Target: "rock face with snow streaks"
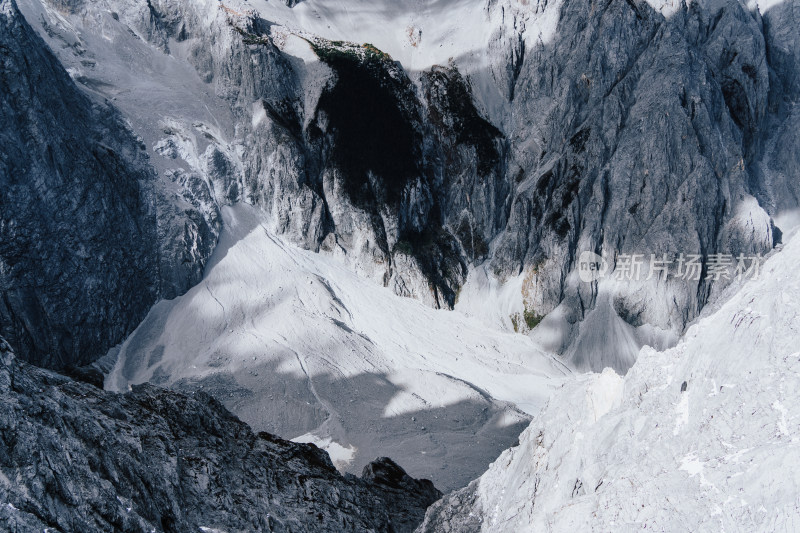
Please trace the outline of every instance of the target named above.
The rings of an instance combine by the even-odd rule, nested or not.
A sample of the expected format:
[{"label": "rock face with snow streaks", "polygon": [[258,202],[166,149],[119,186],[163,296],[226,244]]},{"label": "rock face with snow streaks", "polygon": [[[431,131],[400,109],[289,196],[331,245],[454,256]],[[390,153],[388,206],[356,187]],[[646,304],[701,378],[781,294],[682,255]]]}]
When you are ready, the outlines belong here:
[{"label": "rock face with snow streaks", "polygon": [[[555,383],[569,373],[545,351],[557,352],[577,370],[633,370],[624,383],[610,371],[566,385],[560,403],[583,406],[575,420],[556,400],[490,474],[436,506],[423,530],[477,530],[514,524],[568,527],[597,512],[609,523],[663,523],[661,512],[606,504],[635,501],[621,478],[645,486],[644,497],[659,497],[653,479],[679,492],[684,472],[697,483],[688,516],[710,527],[727,514],[756,527],[768,527],[747,502],[734,494],[762,481],[738,464],[746,454],[756,463],[773,450],[788,457],[792,397],[773,383],[796,368],[774,324],[794,334],[795,304],[773,286],[753,284],[775,295],[771,307],[747,301],[702,321],[726,350],[692,334],[667,356],[641,346],[668,348],[731,282],[709,277],[711,257],[768,254],[800,224],[800,112],[800,30],[798,1],[487,0],[408,3],[391,1],[137,0],[0,0],[0,186],[0,330],[24,360],[58,369],[89,363],[120,342],[108,383],[120,389],[150,381],[189,391],[211,390],[249,424],[327,446],[348,469],[378,446],[414,459],[408,471],[431,471],[450,487],[475,471],[509,444]],[[221,479],[218,515],[183,516],[170,496],[130,518],[135,527],[187,528],[211,517],[227,527],[286,527],[300,519],[293,513],[266,525],[234,508],[233,484]],[[714,365],[775,378],[734,388],[776,419],[776,438],[748,425],[734,435],[692,410],[696,404],[716,408],[735,380]],[[25,480],[36,497],[15,494],[36,526],[50,527],[62,505],[74,509],[77,499],[40,460],[43,475]],[[678,280],[674,263],[667,276],[617,281],[630,254],[699,255],[698,279]],[[33,385],[12,400],[38,409],[37,389],[94,398],[83,386],[22,365],[14,373]],[[150,402],[186,402],[227,419],[206,396],[177,396],[146,387],[116,399],[135,410]],[[534,338],[506,335],[457,314],[447,316],[365,286],[352,273],[433,307],[460,309]],[[76,516],[125,526],[128,507],[102,482],[99,512],[79,510]],[[382,460],[367,468],[365,484],[396,483],[412,492],[434,494]],[[354,528],[387,528],[392,516],[340,516],[325,499],[322,519]],[[605,280],[582,282],[576,271],[584,251],[602,253],[610,266]],[[297,450],[293,445],[248,434],[245,445]],[[704,449],[692,449],[681,436],[690,426],[709,439]],[[726,402],[721,413],[733,425],[749,405]],[[619,458],[637,452],[645,468],[630,473]],[[652,463],[636,442],[662,446]],[[762,357],[749,360],[736,350],[750,342]],[[580,452],[597,458],[609,471],[582,464]],[[97,382],[96,370],[72,369],[70,374]],[[510,476],[505,461],[517,462],[525,476]],[[74,407],[89,418],[95,406],[77,402]],[[299,480],[294,495],[314,493]],[[642,438],[628,443],[619,426]],[[328,482],[342,483],[325,462]],[[774,520],[795,520],[789,507]],[[621,449],[601,447],[617,435]],[[158,459],[172,466],[177,453]],[[781,488],[769,496],[783,503]],[[674,428],[661,426],[674,413]]]},{"label": "rock face with snow streaks", "polygon": [[157,229],[153,187],[155,177],[136,138],[125,127],[121,118],[113,109],[92,103],[72,82],[68,75],[21,15],[13,1],[0,2],[0,47],[2,51],[0,82],[0,207],[0,332],[16,345],[27,360],[42,365],[58,367],[90,362],[130,332],[149,310],[159,294],[158,250],[152,245]]},{"label": "rock face with snow streaks", "polygon": [[[621,254],[700,254],[705,275],[712,254],[763,254],[771,249],[796,206],[794,146],[798,38],[789,7],[771,6],[763,13],[736,0],[675,5],[617,0],[601,5],[569,1],[533,2],[491,1],[479,9],[455,4],[422,20],[409,19],[408,36],[398,38],[388,21],[406,19],[402,6],[379,5],[368,11],[303,2],[290,8],[260,2],[108,1],[99,2],[22,0],[23,10],[83,89],[113,102],[144,142],[159,178],[156,183],[163,295],[178,295],[196,278],[219,232],[219,208],[237,202],[250,202],[270,214],[272,230],[309,249],[336,256],[361,275],[436,307],[452,308],[472,269],[481,268],[500,281],[529,274],[531,290],[515,304],[536,319],[558,310],[547,344],[582,368],[600,369],[606,358],[575,359],[573,352],[582,337],[580,324],[609,298],[634,350],[657,337],[668,345],[725,283],[706,279],[632,282],[611,288],[579,283],[575,275],[579,254],[588,249],[608,256],[613,271]],[[611,345],[599,351],[623,350],[613,366],[622,372],[634,357],[629,348]],[[138,73],[138,79],[125,79],[120,64]]]},{"label": "rock face with snow streaks", "polygon": [[[581,252],[590,251],[607,256],[613,274],[621,254],[670,254],[730,255],[767,253],[777,240],[770,215],[778,216],[763,193],[767,189],[754,170],[761,159],[760,139],[770,134],[771,122],[789,123],[791,118],[768,107],[775,82],[798,68],[770,64],[768,33],[760,13],[738,2],[697,2],[663,13],[645,2],[614,1],[605,4],[565,1],[558,4],[558,22],[549,39],[530,48],[514,84],[512,135],[520,145],[513,148],[508,170],[519,177],[509,221],[492,262],[502,270],[516,272],[531,264],[537,266],[530,306],[541,316],[561,305],[570,328],[552,347],[562,352],[579,334],[579,323],[602,302],[603,285],[580,283],[573,273]],[[706,280],[707,260],[699,280],[626,283],[611,288],[614,311],[634,328],[646,323],[665,331],[681,331],[722,284]],[[579,366],[599,371],[605,362],[584,360]],[[630,363],[621,360],[613,366],[622,372]]]}]

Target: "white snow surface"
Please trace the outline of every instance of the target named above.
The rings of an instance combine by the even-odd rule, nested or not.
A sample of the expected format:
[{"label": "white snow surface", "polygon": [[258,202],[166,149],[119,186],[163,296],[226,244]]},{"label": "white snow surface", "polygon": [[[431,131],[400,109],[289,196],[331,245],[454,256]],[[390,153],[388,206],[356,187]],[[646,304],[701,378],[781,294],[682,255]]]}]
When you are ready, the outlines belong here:
[{"label": "white snow surface", "polygon": [[488,264],[485,263],[476,267],[471,267],[466,282],[461,288],[456,302],[455,309],[469,316],[473,316],[480,319],[489,326],[509,331],[513,330],[510,318],[514,313],[521,314],[524,310],[522,288],[524,280],[524,273],[505,280],[498,279],[490,270]]},{"label": "white snow surface", "polygon": [[646,346],[624,380],[609,370],[566,382],[521,437],[519,446],[506,451],[472,487],[477,491],[476,508],[464,511],[482,517],[482,531],[498,532],[555,531],[800,531],[800,323],[800,238],[796,237],[767,261],[760,278],[747,283],[712,314],[699,320],[676,347],[660,353]]},{"label": "white snow surface", "polygon": [[[73,79],[91,96],[109,101],[122,112],[132,129],[147,147],[151,156],[150,162],[163,178],[165,171],[177,169],[198,170],[208,149],[216,146],[239,167],[236,142],[236,121],[229,105],[215,94],[212,86],[202,81],[195,68],[184,58],[186,45],[175,42],[171,43],[171,53],[167,54],[137,35],[130,27],[112,17],[111,13],[120,7],[108,0],[89,3],[88,14],[84,17],[69,15],[44,0],[18,0],[19,7],[26,19],[52,49]],[[203,5],[208,25],[219,10],[219,3],[205,0],[196,4]],[[164,149],[171,140],[176,143],[175,150],[169,154]],[[74,49],[87,51],[80,54],[74,53]]]},{"label": "white snow surface", "polygon": [[223,208],[224,229],[202,282],[180,298],[158,303],[135,332],[123,343],[116,365],[106,379],[106,388],[123,392],[132,384],[148,382],[179,388],[207,390],[257,430],[270,431],[284,437],[314,442],[331,452],[339,467],[354,472],[379,455],[390,456],[413,475],[431,477],[441,489],[455,488],[478,476],[510,444],[569,372],[555,357],[541,351],[527,336],[498,331],[458,312],[432,309],[415,300],[397,297],[388,289],[361,278],[331,256],[300,250],[267,232],[263,213],[245,204]]},{"label": "white snow surface", "polygon": [[492,33],[497,27],[495,11],[488,7],[486,0],[439,0],[434,2],[423,0],[306,0],[291,8],[276,0],[248,0],[247,4],[255,8],[265,19],[293,30],[300,30],[328,39],[373,44],[399,61],[409,71],[426,69],[434,64],[447,64],[449,59],[483,53]]},{"label": "white snow surface", "polygon": [[468,78],[478,107],[492,123],[502,128],[508,118],[508,104],[500,88],[508,81],[496,79],[497,72],[506,70],[508,59],[503,54],[504,47],[499,44],[505,40],[516,38],[516,30],[521,31],[528,49],[550,42],[555,36],[562,0],[305,0],[290,9],[280,0],[236,0],[249,8],[253,8],[265,19],[273,23],[271,33],[277,45],[288,55],[297,57],[312,66],[317,61],[307,44],[283,36],[292,35],[313,35],[330,40],[372,44],[400,63],[413,79],[433,66],[454,64]]}]

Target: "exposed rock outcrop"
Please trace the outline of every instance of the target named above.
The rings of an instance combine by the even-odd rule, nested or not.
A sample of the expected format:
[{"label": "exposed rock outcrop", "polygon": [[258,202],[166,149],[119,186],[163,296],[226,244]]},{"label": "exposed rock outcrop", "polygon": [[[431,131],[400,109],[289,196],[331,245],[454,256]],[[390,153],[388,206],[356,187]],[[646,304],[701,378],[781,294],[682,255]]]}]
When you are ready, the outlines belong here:
[{"label": "exposed rock outcrop", "polygon": [[[144,317],[158,297],[173,298],[201,280],[204,264],[214,247],[219,229],[219,214],[207,184],[195,174],[179,170],[158,177],[142,139],[131,131],[129,122],[106,100],[90,96],[79,89],[39,36],[31,28],[12,0],[0,3],[0,46],[3,50],[0,83],[0,135],[3,147],[0,163],[0,332],[18,347],[20,357],[41,366],[64,369],[91,362],[127,336]],[[226,163],[211,152],[207,163],[213,170]],[[85,53],[78,42],[73,49],[79,57]]]},{"label": "exposed rock outcrop", "polygon": [[12,0],[0,1],[0,145],[0,332],[13,342],[27,361],[56,368],[88,362],[125,337],[145,315],[159,293],[159,253],[154,244],[157,232],[153,185],[155,178],[140,144],[113,109],[92,103],[75,85],[59,63],[21,15]]},{"label": "exposed rock outcrop", "polygon": [[409,532],[421,522],[426,508],[442,495],[429,481],[411,479],[399,466],[383,457],[366,467],[362,478],[337,473],[327,454],[311,444],[292,443],[266,433],[256,434],[205,393],[183,394],[144,385],[120,396],[18,361],[0,337],[0,395],[3,407],[0,423],[0,520],[10,531],[164,531],[185,532],[208,531]]},{"label": "exposed rock outcrop", "polygon": [[[708,258],[716,254],[764,254],[780,239],[780,227],[798,205],[796,147],[797,35],[790,6],[773,6],[764,13],[737,0],[684,4],[614,0],[602,6],[565,0],[522,4],[492,0],[485,5],[485,23],[494,26],[485,51],[412,73],[373,45],[327,40],[295,28],[278,27],[245,2],[191,3],[180,0],[139,1],[23,0],[45,37],[86,90],[112,99],[152,153],[150,163],[159,174],[155,187],[162,295],[172,297],[196,280],[219,232],[219,206],[245,200],[270,213],[272,229],[309,249],[339,256],[360,274],[437,307],[452,307],[471,267],[481,265],[499,280],[527,275],[524,313],[536,319],[558,310],[543,326],[550,334],[547,347],[565,354],[580,368],[600,369],[619,346],[602,346],[576,359],[582,323],[595,309],[610,307],[631,341],[612,365],[623,372],[641,344],[672,341],[728,281],[707,279]],[[699,280],[643,280],[609,285],[579,282],[575,270],[583,250],[605,254],[614,273],[622,254],[699,254],[702,260]],[[145,88],[121,89],[117,64],[127,64],[147,79],[143,87],[170,87],[152,109],[142,104]],[[180,85],[147,66],[162,62],[180,74]],[[81,28],[102,27],[112,46]],[[185,91],[179,101],[169,100],[174,91]]]},{"label": "exposed rock outcrop", "polygon": [[[646,2],[612,1],[601,6],[568,0],[538,3],[537,9],[510,9],[527,43],[521,68],[510,74],[514,89],[509,137],[515,139],[508,164],[510,174],[518,176],[507,228],[499,235],[493,269],[512,275],[533,269],[529,307],[542,316],[561,306],[564,331],[550,347],[564,353],[580,334],[579,323],[599,304],[598,295],[610,292],[615,312],[634,329],[648,323],[663,331],[680,332],[728,281],[707,279],[708,258],[714,254],[765,254],[778,240],[770,216],[779,214],[762,191],[771,189],[753,169],[761,158],[759,139],[770,136],[775,124],[792,124],[793,117],[768,105],[770,91],[779,77],[791,80],[799,68],[783,55],[770,54],[770,35],[791,33],[770,31],[759,12],[737,1],[681,3],[671,12]],[[675,280],[676,263],[672,267],[670,279],[627,281],[615,284],[581,283],[574,272],[583,251],[595,252],[608,258],[611,278],[622,254],[665,255],[674,260],[679,253],[702,255],[702,274],[695,280]],[[550,10],[558,10],[557,24],[545,41],[530,39]],[[609,361],[594,355],[573,361],[580,367],[600,371]],[[631,361],[621,357],[613,366],[623,372]],[[620,346],[604,346],[597,350],[614,352]],[[783,161],[792,150],[778,150]]]}]

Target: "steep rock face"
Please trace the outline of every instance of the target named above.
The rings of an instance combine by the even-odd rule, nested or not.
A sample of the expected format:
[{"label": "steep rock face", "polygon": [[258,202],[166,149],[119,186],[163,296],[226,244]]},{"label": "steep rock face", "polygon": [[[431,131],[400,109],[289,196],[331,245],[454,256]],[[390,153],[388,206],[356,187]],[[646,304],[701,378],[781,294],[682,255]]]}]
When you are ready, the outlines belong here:
[{"label": "steep rock face", "polygon": [[800,34],[799,29],[800,17],[796,2],[784,2],[768,6],[763,12],[763,27],[769,62],[770,82],[769,86],[768,115],[761,136],[756,139],[756,148],[760,154],[752,168],[754,180],[759,186],[759,199],[774,214],[778,227],[795,227],[800,221],[797,208],[800,203],[800,182],[797,178],[797,170],[800,166],[800,131],[796,126],[800,117],[798,98],[800,91]]},{"label": "steep rock face", "polygon": [[[565,354],[577,367],[598,369],[607,364],[624,371],[642,343],[669,344],[728,281],[705,279],[709,255],[765,254],[780,238],[771,217],[793,206],[792,151],[768,147],[793,145],[790,112],[769,105],[794,78],[792,31],[782,23],[765,23],[759,13],[736,1],[698,3],[673,9],[666,5],[618,1],[599,8],[574,2],[545,2],[524,6],[509,2],[488,2],[485,24],[497,24],[483,62],[464,57],[410,76],[373,46],[327,41],[307,35],[330,70],[317,99],[304,99],[305,176],[323,205],[317,237],[323,250],[333,250],[357,264],[356,269],[404,294],[449,308],[470,267],[489,259],[487,270],[501,279],[526,274],[525,314],[533,324],[558,307],[558,333],[548,336],[547,347]],[[699,255],[704,259],[700,280],[673,279],[605,285],[579,283],[574,271],[581,251],[605,254],[614,274],[620,254]],[[599,346],[599,352],[578,357],[582,321],[598,307],[604,313],[607,299],[627,346]],[[373,126],[393,123],[391,143]],[[758,175],[766,154],[776,154],[765,176]],[[261,41],[292,37],[272,29]],[[784,129],[771,142],[761,143],[768,131]],[[487,109],[498,126],[485,120]],[[604,354],[619,349],[619,357]]]},{"label": "steep rock face", "polygon": [[[130,131],[131,122],[124,119],[107,98],[99,98],[96,91],[81,91],[38,35],[30,27],[12,0],[2,2],[2,32],[3,60],[0,120],[4,150],[0,159],[2,213],[0,223],[0,331],[16,345],[21,358],[46,367],[65,368],[91,362],[129,334],[159,297],[173,298],[201,280],[204,263],[213,249],[219,229],[219,212],[210,200],[213,191],[194,173],[178,169],[158,179],[142,138]],[[95,65],[80,42],[63,39],[58,43],[75,54],[88,69]],[[212,171],[224,165],[212,151],[204,161]],[[61,38],[55,27],[43,24],[44,35]],[[72,72],[88,88],[103,86]],[[60,9],[70,10],[80,2],[54,4]]]},{"label": "steep rock face", "polygon": [[[610,2],[602,6],[569,1],[539,4],[534,13],[511,11],[530,26],[520,32],[529,37],[521,68],[507,74],[514,89],[510,137],[514,138],[508,172],[518,177],[507,228],[501,236],[491,265],[510,276],[531,268],[532,288],[528,305],[539,316],[559,307],[567,325],[562,335],[555,335],[550,347],[563,353],[580,333],[578,323],[598,305],[598,295],[609,292],[616,313],[634,328],[645,323],[666,331],[680,332],[724,283],[705,280],[709,254],[764,254],[777,242],[769,213],[754,198],[770,188],[750,168],[760,158],[759,140],[776,122],[790,129],[791,119],[785,112],[769,112],[770,58],[761,15],[738,2],[698,2],[664,14],[644,2]],[[627,281],[605,289],[602,283],[580,283],[574,273],[580,254],[586,250],[606,256],[613,274],[621,254],[666,255],[673,260],[681,253],[702,255],[704,264],[700,280]],[[543,40],[529,39],[539,28],[543,11],[558,10],[557,27]],[[602,370],[600,359],[581,362],[580,367]],[[631,363],[611,364],[622,372]],[[779,70],[796,73],[797,64]]]},{"label": "steep rock face", "polygon": [[431,70],[423,73],[421,78],[422,96],[427,108],[427,117],[433,127],[436,139],[434,160],[438,163],[436,182],[436,194],[443,206],[442,224],[458,239],[461,254],[468,263],[479,263],[489,255],[489,243],[504,227],[507,221],[511,186],[506,181],[505,162],[508,143],[500,130],[484,118],[476,107],[469,82],[452,63],[449,67],[434,66]]},{"label": "steep rock face", "polygon": [[[127,116],[150,115],[150,110],[128,106],[129,95],[117,88],[119,76],[105,66],[116,61],[132,62],[125,47],[136,47],[127,31],[158,49],[167,59],[190,64],[198,76],[228,108],[211,114],[226,134],[218,136],[205,116],[200,127],[189,111],[172,120],[154,114],[134,127],[153,147],[154,165],[162,176],[175,183],[214,233],[219,206],[242,201],[257,205],[272,215],[273,230],[308,248],[338,255],[358,272],[392,288],[400,294],[420,298],[437,307],[453,307],[456,289],[463,283],[468,262],[486,256],[486,243],[505,223],[509,188],[504,185],[503,134],[483,118],[471,102],[471,87],[453,68],[425,75],[423,94],[399,64],[373,46],[329,41],[302,34],[321,61],[303,61],[277,48],[274,40],[299,39],[295,34],[284,35],[244,2],[196,4],[178,1],[134,1],[89,3],[73,0],[57,2],[27,1],[31,16],[56,22],[43,28],[53,39],[81,44],[61,51],[61,60],[83,71],[88,60],[95,62],[91,72],[77,78],[89,88],[114,97]],[[102,55],[83,29],[90,23],[112,36],[111,55]],[[66,16],[67,24],[52,15],[53,7]],[[180,115],[181,102],[166,112]],[[151,123],[165,123],[160,132]]]},{"label": "steep rock face", "polygon": [[[737,1],[705,2],[674,8],[667,4],[615,1],[601,7],[568,1],[525,4],[493,0],[484,7],[488,51],[455,57],[450,64],[411,73],[372,45],[333,41],[268,22],[266,13],[285,8],[238,1],[193,3],[178,0],[97,2],[24,0],[32,20],[42,21],[42,32],[74,75],[86,90],[113,99],[145,142],[159,176],[158,225],[163,257],[161,277],[196,281],[219,230],[219,207],[244,200],[271,214],[270,229],[307,248],[337,256],[365,277],[438,307],[452,307],[472,267],[480,266],[499,281],[524,276],[527,288],[516,323],[527,317],[524,332],[554,310],[553,319],[542,322],[548,348],[562,353],[580,368],[628,367],[642,343],[668,345],[727,282],[706,280],[707,258],[715,253],[764,254],[779,238],[772,216],[782,225],[796,205],[795,150],[796,31],[789,8],[772,7],[764,16]],[[614,273],[620,254],[699,254],[705,259],[700,280],[655,280],[615,284],[579,283],[574,269],[583,250],[605,254]],[[590,350],[581,323],[595,310],[618,326],[625,343]],[[127,65],[145,79],[141,86],[121,86],[118,65]],[[142,95],[161,85],[169,87],[149,106]],[[89,26],[102,28],[111,45],[94,38]],[[186,287],[167,284],[163,294],[171,298]]]},{"label": "steep rock face", "polygon": [[278,531],[393,532],[412,531],[422,520],[426,507],[442,496],[429,481],[412,479],[390,459],[381,458],[366,467],[362,479],[338,474],[327,454],[310,444],[295,444],[266,433],[256,434],[209,396],[202,393],[185,395],[144,385],[125,395],[114,394],[17,361],[6,342],[0,337],[0,393],[4,408],[0,418],[1,521],[13,530],[103,531],[107,530],[142,531]]},{"label": "steep rock face", "polygon": [[77,89],[61,66],[23,19],[12,0],[0,3],[0,46],[3,50],[0,80],[0,138],[3,148],[0,160],[0,332],[16,344],[26,359],[40,365],[59,367],[87,362],[127,335],[147,311],[158,295],[159,257],[152,244],[156,235],[156,221],[153,203],[153,175],[135,137],[127,131],[112,109],[94,105]]},{"label": "steep rock face", "polygon": [[[347,207],[331,209],[332,228],[338,245],[356,255],[372,255],[377,263],[386,265],[382,282],[404,296],[417,297],[437,307],[453,307],[456,291],[466,276],[466,265],[459,241],[446,225],[450,213],[459,207],[448,202],[444,190],[452,179],[450,174],[469,174],[471,161],[453,156],[471,140],[463,131],[468,127],[478,129],[489,124],[478,116],[473,107],[469,116],[462,109],[448,110],[440,101],[438,109],[424,108],[416,87],[401,66],[372,46],[320,41],[314,45],[315,51],[336,77],[322,93],[307,135],[321,162],[321,178],[328,205]],[[500,165],[492,137],[501,137],[497,129],[489,141],[493,159],[485,166]],[[463,81],[459,78],[463,105],[468,107],[470,95]]]}]

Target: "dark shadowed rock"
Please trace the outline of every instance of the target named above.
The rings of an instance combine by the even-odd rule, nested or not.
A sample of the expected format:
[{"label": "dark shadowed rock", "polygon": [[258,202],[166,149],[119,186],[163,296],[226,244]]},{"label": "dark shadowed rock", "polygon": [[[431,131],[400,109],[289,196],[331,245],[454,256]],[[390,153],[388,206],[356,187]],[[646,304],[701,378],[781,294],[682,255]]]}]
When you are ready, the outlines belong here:
[{"label": "dark shadowed rock", "polygon": [[155,247],[156,222],[152,204],[152,175],[133,135],[127,131],[112,110],[94,105],[75,87],[66,72],[24,20],[11,0],[0,1],[0,47],[3,51],[0,72],[0,206],[0,332],[18,347],[21,356],[37,364],[58,367],[89,362],[131,331],[153,303],[158,293],[158,255]]},{"label": "dark shadowed rock", "polygon": [[106,531],[154,531],[196,532],[202,527],[223,531],[392,532],[412,531],[421,522],[427,507],[442,495],[429,481],[412,479],[391,460],[383,458],[366,467],[363,479],[338,473],[327,454],[313,445],[289,442],[267,433],[256,434],[206,393],[180,394],[144,384],[121,396],[15,360],[7,344],[0,337],[0,399],[4,408],[0,414],[0,470],[5,479],[14,479],[13,485],[0,484],[0,520],[14,531],[55,530],[67,532]]},{"label": "dark shadowed rock", "polygon": [[[38,365],[62,369],[92,362],[133,330],[159,296],[175,297],[201,279],[204,263],[214,246],[217,230],[171,189],[158,181],[140,139],[133,134],[117,111],[106,103],[90,99],[75,84],[50,50],[24,19],[13,0],[0,1],[0,187],[0,330],[16,347],[20,357]],[[58,7],[77,9],[76,3]]]}]

